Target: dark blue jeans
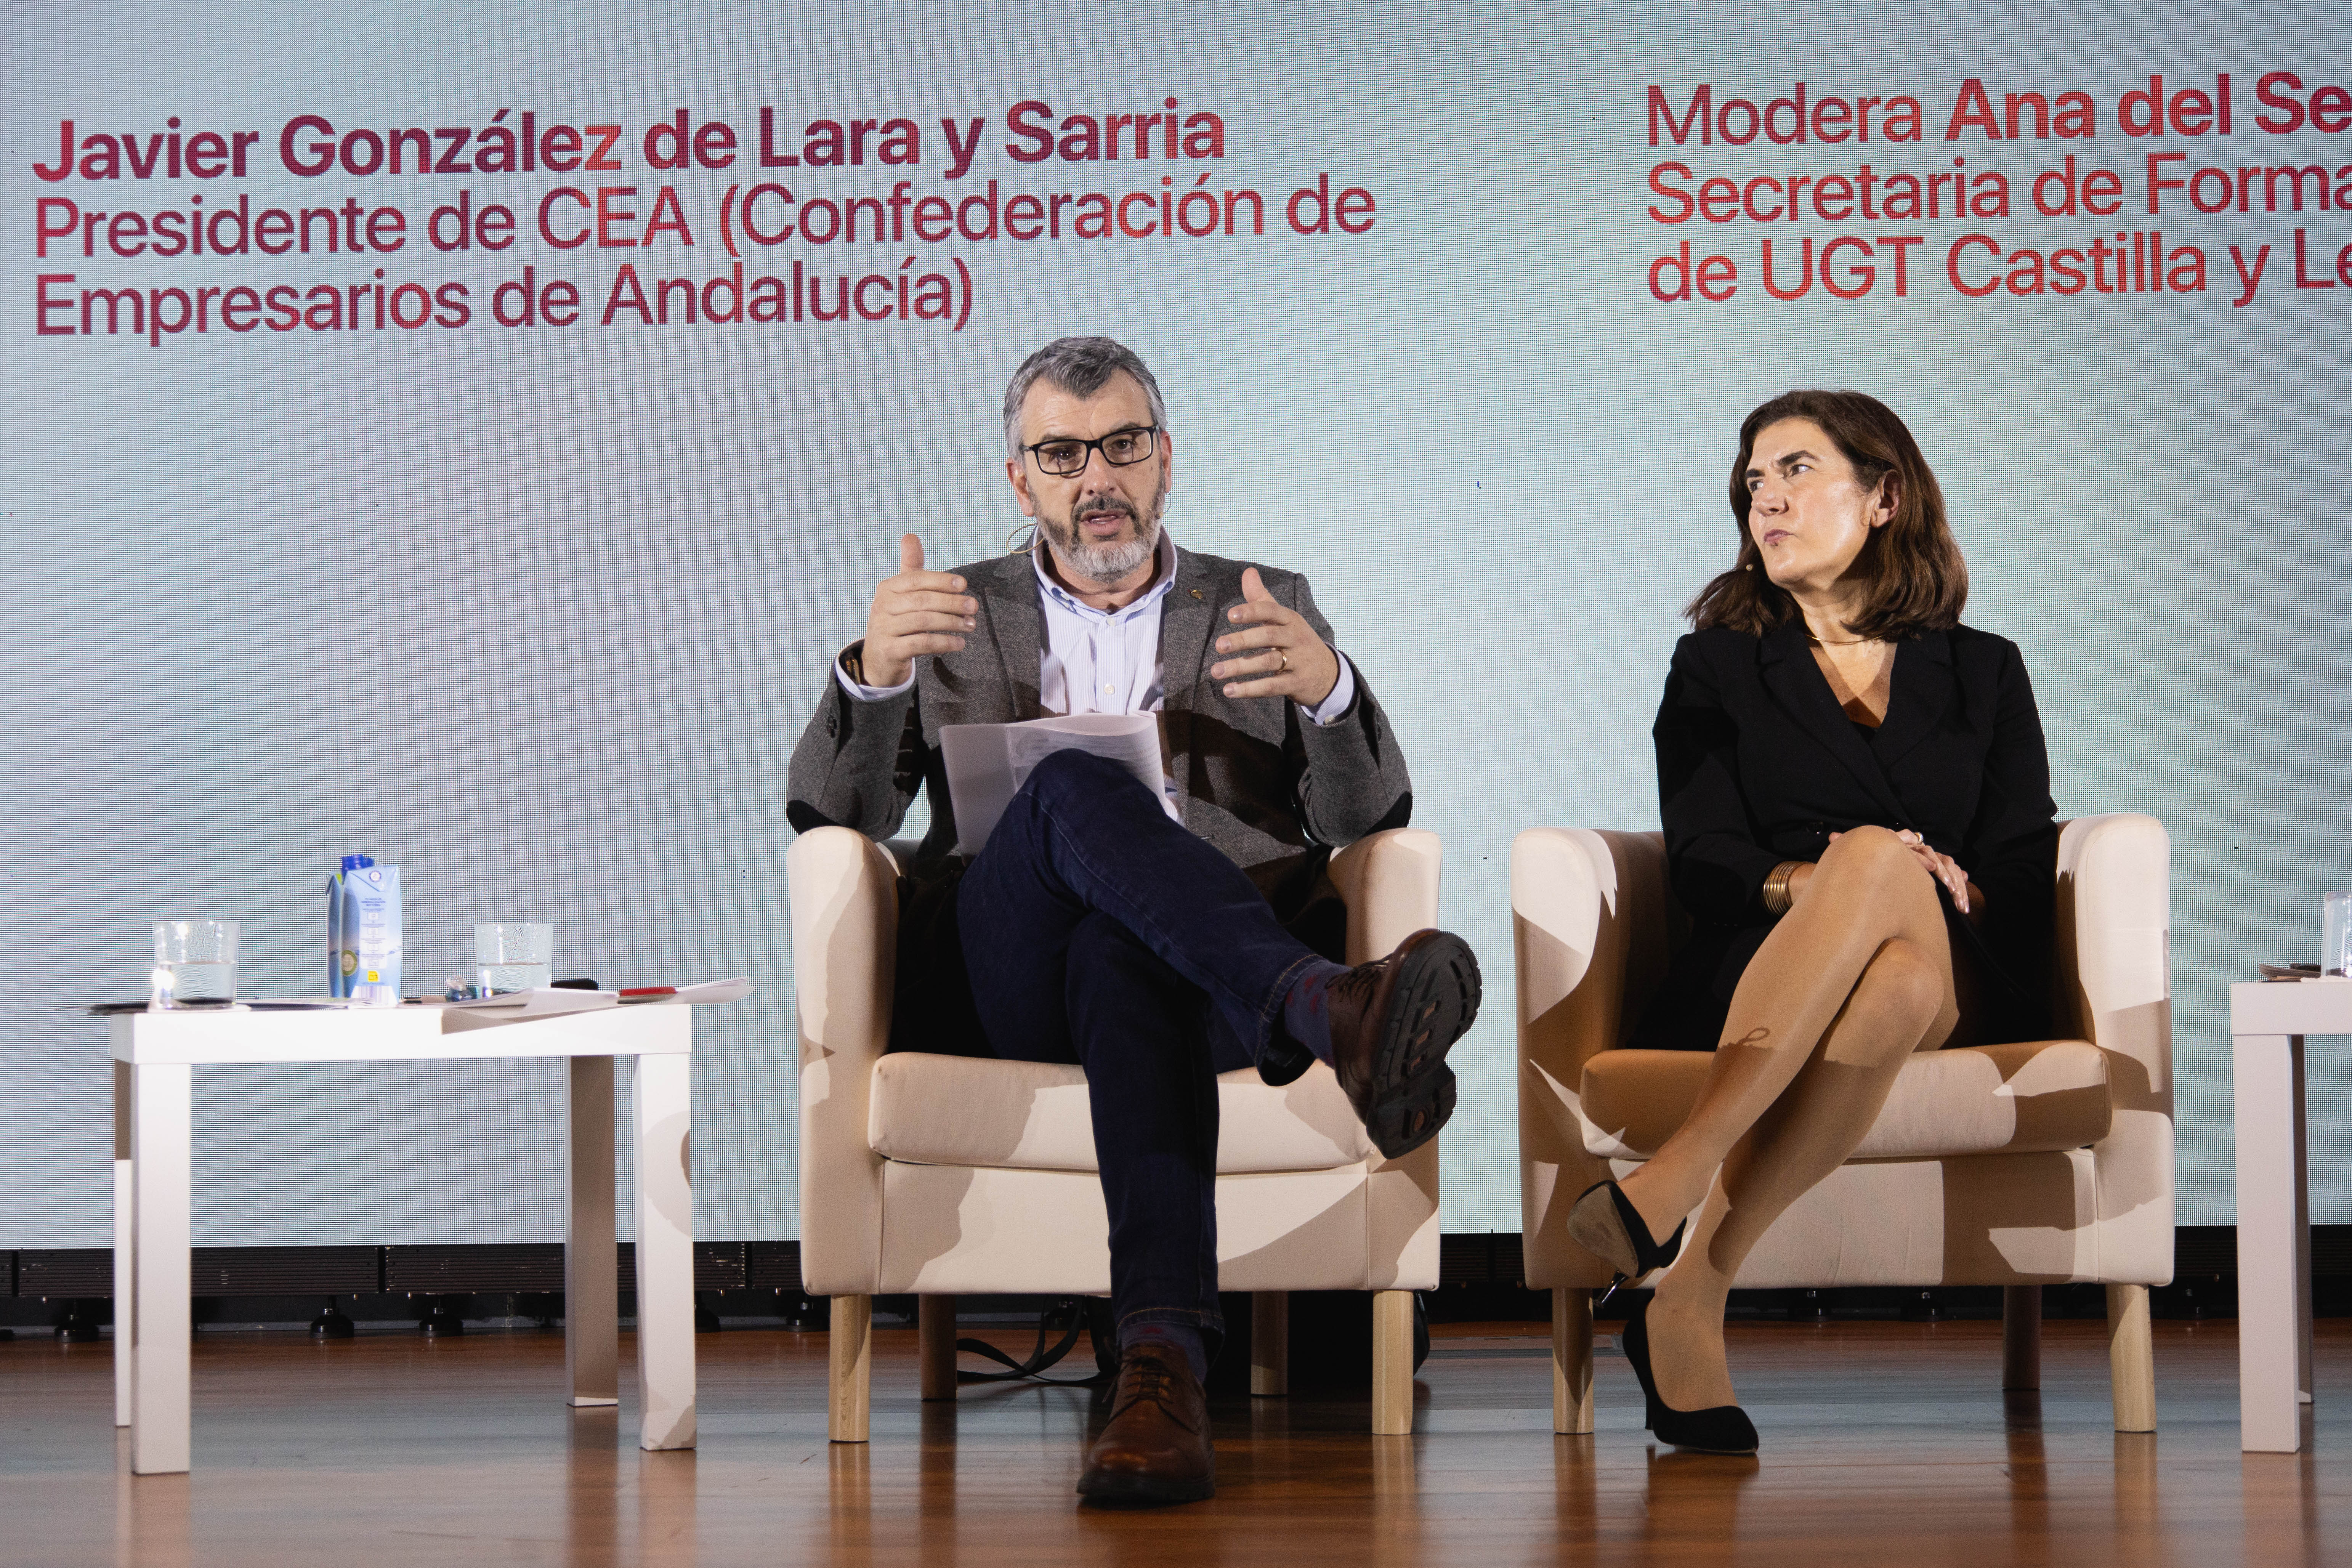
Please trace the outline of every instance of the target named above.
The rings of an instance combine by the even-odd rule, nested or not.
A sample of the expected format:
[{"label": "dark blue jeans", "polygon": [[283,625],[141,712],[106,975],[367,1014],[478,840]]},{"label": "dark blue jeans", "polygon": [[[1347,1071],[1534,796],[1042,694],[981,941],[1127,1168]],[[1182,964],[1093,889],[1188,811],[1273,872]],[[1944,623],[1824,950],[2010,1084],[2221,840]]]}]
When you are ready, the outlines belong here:
[{"label": "dark blue jeans", "polygon": [[1213,1184],[1219,1119],[1214,1075],[1257,1063],[1280,1028],[1284,998],[1295,978],[1323,961],[1283,927],[1263,896],[1234,863],[1169,818],[1150,791],[1111,763],[1069,749],[1038,764],[960,882],[957,916],[972,997],[990,1045],[999,1058],[1080,1064],[1087,1071],[1097,1156],[1109,1221],[1113,1311],[1118,1322],[1161,1321],[1200,1328],[1213,1349],[1223,1330],[1218,1309]]}]

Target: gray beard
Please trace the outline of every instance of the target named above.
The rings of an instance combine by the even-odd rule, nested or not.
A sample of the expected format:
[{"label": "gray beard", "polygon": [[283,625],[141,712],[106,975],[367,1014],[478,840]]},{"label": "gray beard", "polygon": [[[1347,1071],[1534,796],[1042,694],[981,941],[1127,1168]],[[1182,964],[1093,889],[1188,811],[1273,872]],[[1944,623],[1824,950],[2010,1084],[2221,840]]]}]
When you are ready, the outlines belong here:
[{"label": "gray beard", "polygon": [[1139,519],[1139,536],[1129,541],[1097,545],[1081,542],[1074,517],[1066,525],[1040,519],[1063,566],[1074,575],[1107,589],[1134,573],[1154,555],[1161,533],[1157,507],[1153,517]]}]

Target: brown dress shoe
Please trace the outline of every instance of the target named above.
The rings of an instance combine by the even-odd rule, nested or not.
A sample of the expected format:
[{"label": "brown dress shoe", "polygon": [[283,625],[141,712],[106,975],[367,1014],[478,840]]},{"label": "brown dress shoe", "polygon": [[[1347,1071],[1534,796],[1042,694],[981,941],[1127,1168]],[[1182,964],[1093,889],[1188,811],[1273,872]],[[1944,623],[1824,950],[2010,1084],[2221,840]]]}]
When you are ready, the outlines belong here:
[{"label": "brown dress shoe", "polygon": [[1410,936],[1384,959],[1356,967],[1330,982],[1327,992],[1333,1065],[1339,1082],[1381,1154],[1395,1159],[1429,1141],[1450,1118],[1455,1102],[1455,1078],[1444,1060],[1447,1052],[1475,1019],[1482,993],[1478,964],[1466,942],[1451,933],[1426,928]]},{"label": "brown dress shoe", "polygon": [[1094,1503],[1148,1505],[1205,1500],[1214,1494],[1213,1451],[1204,1391],[1181,1352],[1168,1346],[1145,1342],[1123,1352],[1108,1423],[1088,1450],[1076,1490]]}]

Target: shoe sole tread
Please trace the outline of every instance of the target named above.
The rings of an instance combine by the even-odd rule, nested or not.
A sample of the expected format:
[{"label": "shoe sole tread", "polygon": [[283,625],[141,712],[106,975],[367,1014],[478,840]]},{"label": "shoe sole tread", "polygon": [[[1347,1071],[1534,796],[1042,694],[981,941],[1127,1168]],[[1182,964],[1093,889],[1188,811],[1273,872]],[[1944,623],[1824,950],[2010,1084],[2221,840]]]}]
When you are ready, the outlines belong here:
[{"label": "shoe sole tread", "polygon": [[[1589,1192],[1570,1210],[1565,1227],[1572,1240],[1608,1264],[1629,1283],[1642,1277],[1633,1244],[1610,1202],[1605,1185]],[[1591,1218],[1584,1213],[1589,1205],[1593,1211]]]},{"label": "shoe sole tread", "polygon": [[[1433,1139],[1450,1118],[1455,1104],[1455,1077],[1445,1064],[1445,1054],[1474,1024],[1482,998],[1482,980],[1474,953],[1459,937],[1442,933],[1403,959],[1391,1004],[1391,1022],[1375,1059],[1375,1089],[1368,1131],[1384,1157],[1398,1158]],[[1416,1111],[1424,1118],[1418,1129],[1412,1124]]]}]

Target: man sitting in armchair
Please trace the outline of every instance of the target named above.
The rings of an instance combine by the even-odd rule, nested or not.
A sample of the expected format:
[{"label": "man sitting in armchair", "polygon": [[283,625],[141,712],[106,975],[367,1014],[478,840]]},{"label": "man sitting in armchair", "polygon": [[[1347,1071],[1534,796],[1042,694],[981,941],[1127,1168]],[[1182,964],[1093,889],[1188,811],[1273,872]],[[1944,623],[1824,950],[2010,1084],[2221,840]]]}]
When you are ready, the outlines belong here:
[{"label": "man sitting in armchair", "polygon": [[[1035,532],[1028,550],[946,572],[927,571],[917,535],[900,540],[900,570],[876,591],[864,638],[842,652],[791,763],[789,819],[796,831],[836,824],[880,839],[898,830],[918,787],[928,795],[931,826],[902,883],[893,1047],[1082,1065],[1107,1209],[1120,1368],[1109,1420],[1087,1453],[1078,1491],[1099,1502],[1174,1502],[1213,1491],[1213,1449],[1201,1381],[1221,1337],[1213,1200],[1218,1072],[1251,1066],[1276,1085],[1327,1062],[1384,1156],[1398,1157],[1435,1135],[1455,1102],[1446,1052],[1475,1018],[1480,993],[1476,960],[1458,936],[1423,930],[1376,963],[1342,965],[1345,911],[1325,869],[1332,848],[1408,820],[1412,795],[1404,761],[1376,698],[1332,640],[1302,575],[1181,551],[1162,528],[1173,447],[1159,385],[1138,355],[1107,338],[1063,338],[1028,357],[1004,396],[1008,479]],[[1056,713],[1161,713],[1167,777],[1156,794],[1114,763],[1072,749],[1037,764],[976,858],[961,858],[938,734],[946,724],[1021,721]]]}]

